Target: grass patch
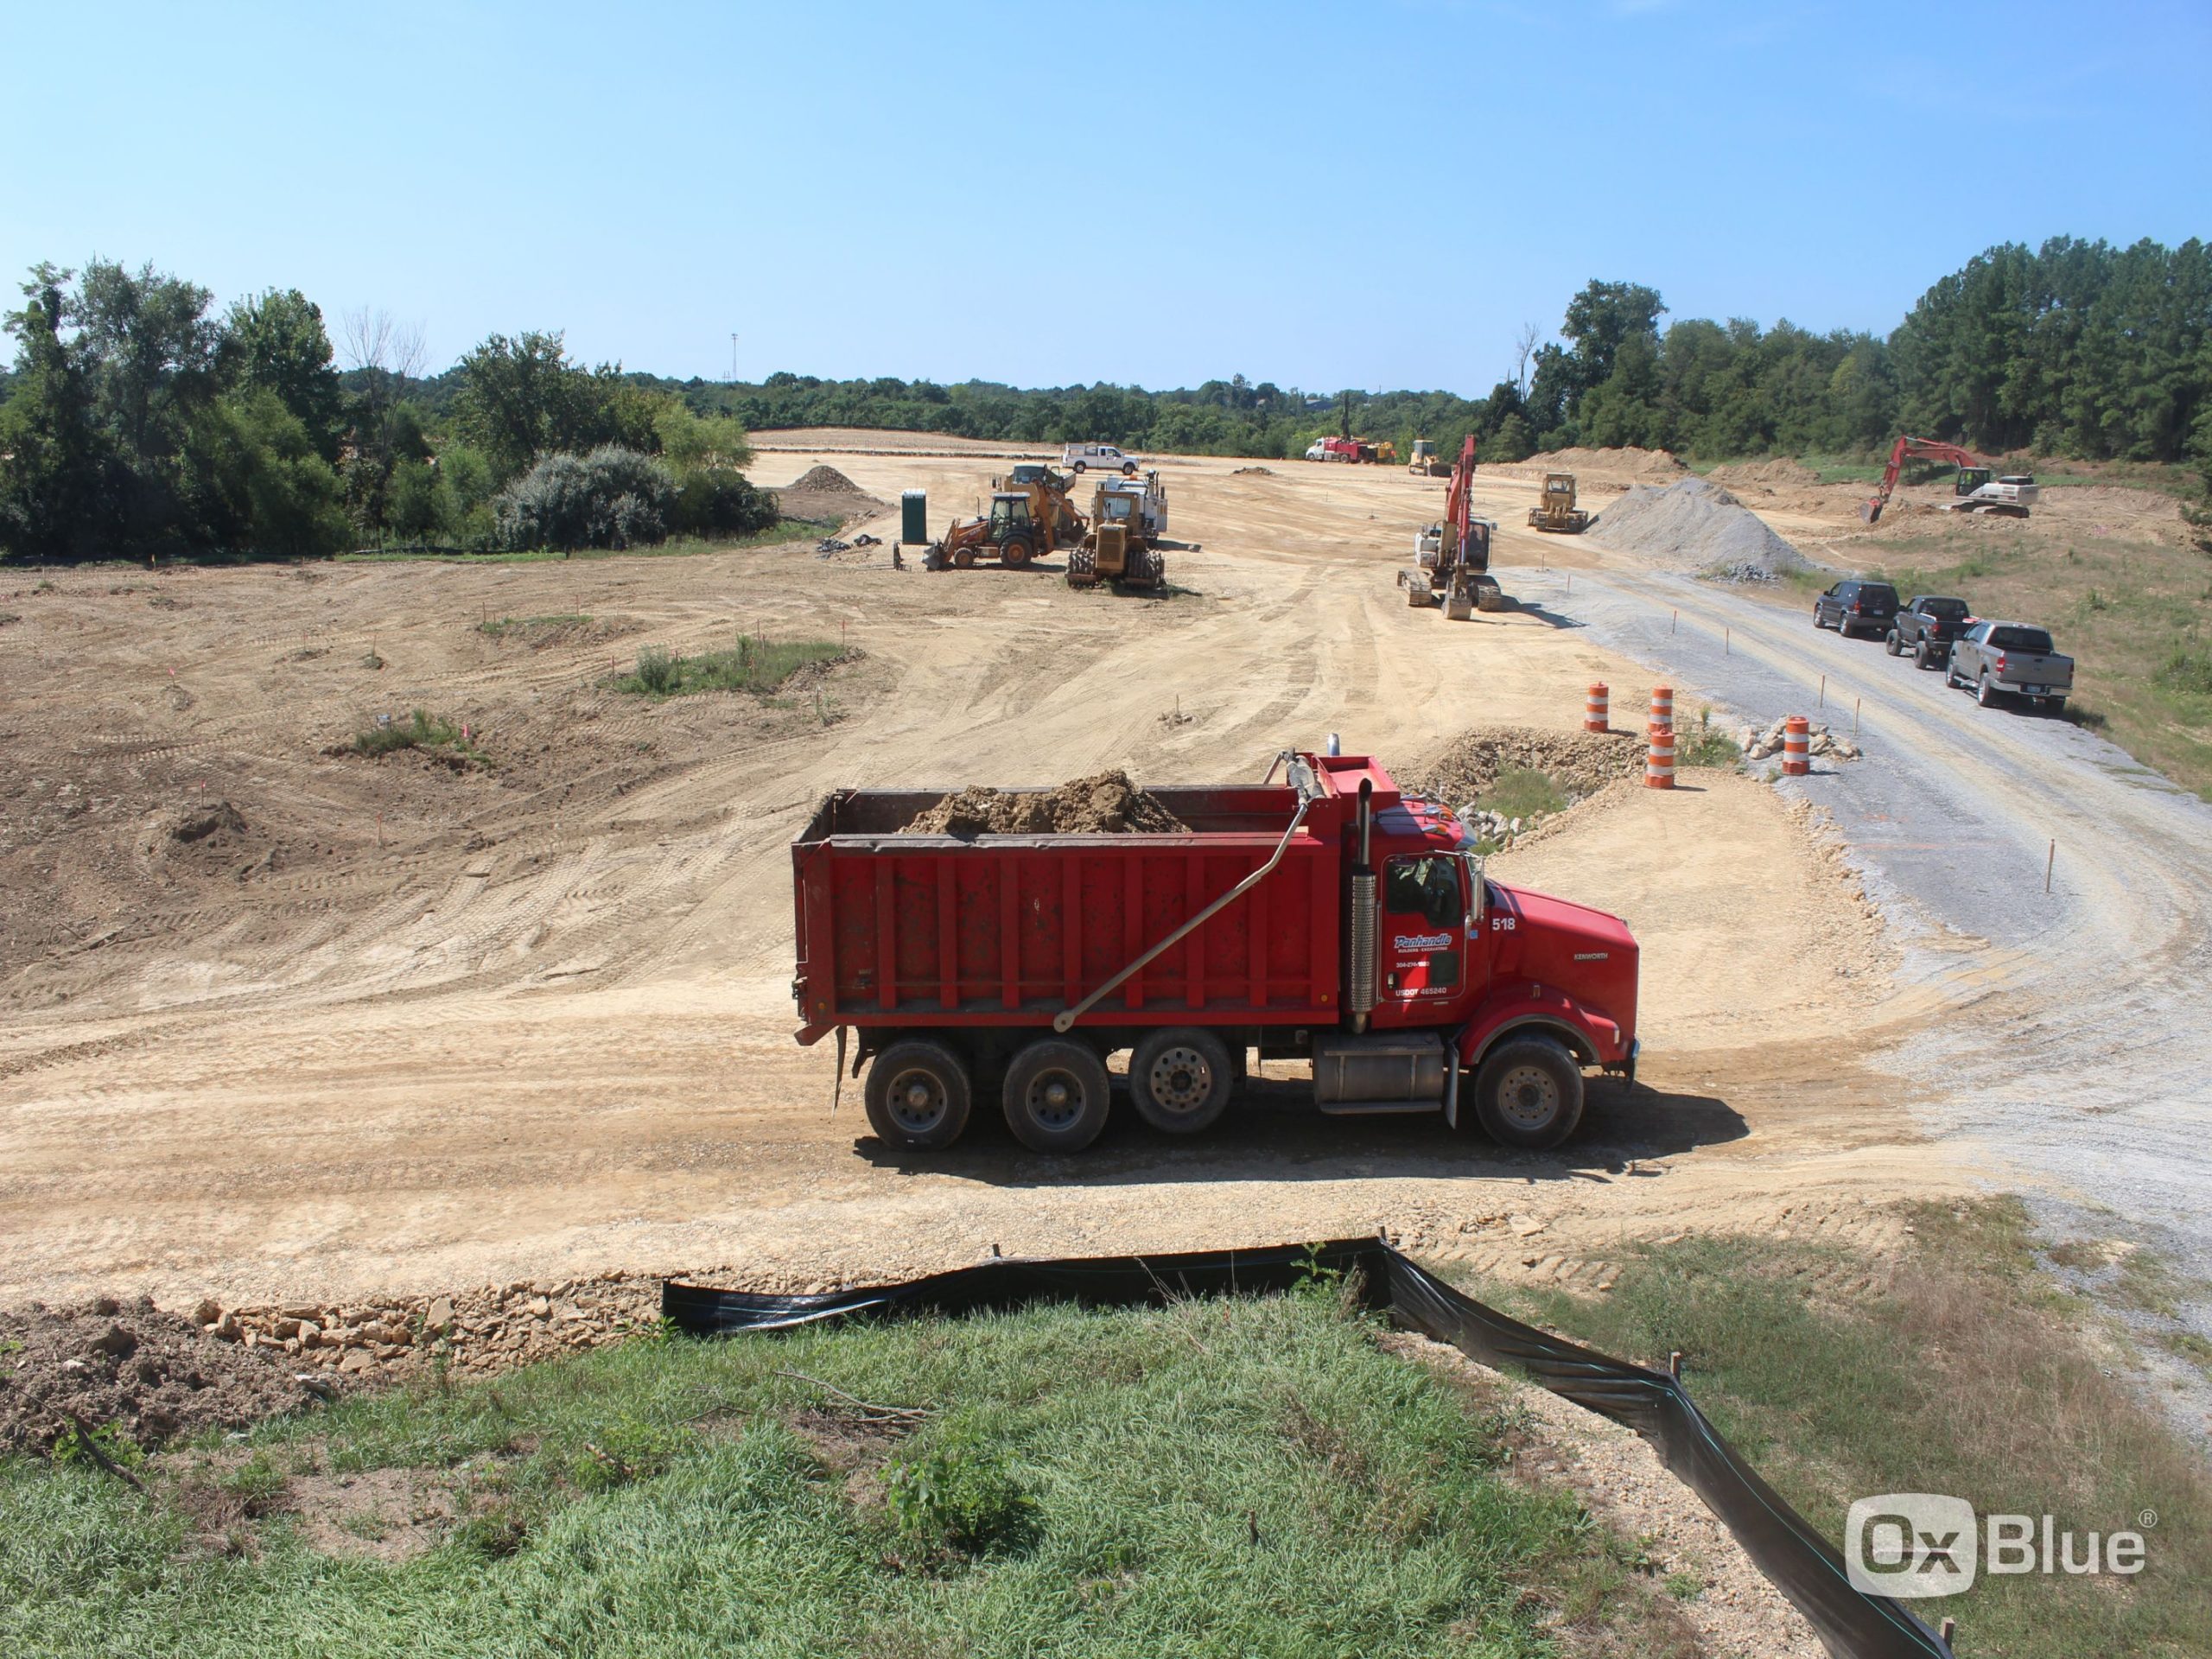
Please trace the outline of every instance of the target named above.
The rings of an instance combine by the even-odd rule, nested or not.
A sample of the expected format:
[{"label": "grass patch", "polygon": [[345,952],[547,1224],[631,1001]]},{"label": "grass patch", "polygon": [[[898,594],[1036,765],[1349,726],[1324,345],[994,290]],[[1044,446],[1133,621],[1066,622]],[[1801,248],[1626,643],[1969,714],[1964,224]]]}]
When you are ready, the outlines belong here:
[{"label": "grass patch", "polygon": [[1730,769],[1740,765],[1743,756],[1741,747],[1735,740],[1713,724],[1711,708],[1701,708],[1696,723],[1681,728],[1677,734],[1676,762],[1678,766]]},{"label": "grass patch", "polygon": [[679,654],[659,646],[645,646],[636,654],[634,671],[613,681],[615,690],[658,699],[705,691],[744,691],[764,696],[771,696],[803,667],[842,660],[849,654],[846,647],[828,640],[778,640],[741,636],[734,650]]},{"label": "grass patch", "polygon": [[624,549],[531,550],[474,552],[403,547],[363,550],[336,556],[334,563],[412,563],[432,562],[471,564],[520,564],[566,560],[585,561],[620,558],[696,556],[804,540],[810,542],[835,532],[844,521],[785,518],[768,529],[744,537],[713,540],[694,537],[675,537],[658,544]]},{"label": "grass patch", "polygon": [[1477,804],[1505,818],[1529,820],[1560,810],[1568,804],[1567,795],[1550,775],[1530,766],[1510,766],[1500,770],[1490,785],[1478,795]]},{"label": "grass patch", "polygon": [[484,620],[478,626],[478,632],[493,639],[500,640],[513,637],[527,639],[566,630],[587,628],[594,619],[584,613],[565,613],[518,619],[512,617]]},{"label": "grass patch", "polygon": [[2202,1654],[2212,1649],[2212,1481],[2187,1445],[2107,1372],[2082,1326],[2086,1306],[2038,1276],[2024,1211],[2005,1199],[1959,1209],[1923,1206],[1885,1287],[1841,1291],[1866,1265],[1809,1245],[1760,1239],[1698,1239],[1640,1253],[1602,1301],[1535,1292],[1516,1298],[1541,1321],[1623,1357],[1660,1362],[1680,1349],[1698,1402],[1770,1482],[1821,1530],[1839,1545],[1849,1500],[1891,1491],[1947,1492],[1969,1498],[1980,1513],[2055,1514],[2058,1529],[2108,1535],[2155,1510],[2145,1569],[2134,1579],[1983,1575],[1968,1592],[1920,1610],[1957,1617],[1974,1651],[2023,1656]]},{"label": "grass patch", "polygon": [[[157,1459],[143,1495],[96,1469],[0,1463],[0,1650],[48,1656],[536,1652],[680,1655],[912,1654],[1486,1656],[1524,1659],[1558,1652],[1678,1653],[1669,1598],[1623,1562],[1637,1552],[1592,1523],[1571,1495],[1510,1476],[1506,1425],[1468,1411],[1451,1382],[1379,1347],[1381,1329],[1320,1285],[1293,1296],[1104,1313],[1071,1308],[798,1332],[779,1340],[636,1341],[471,1386],[366,1398],[255,1432],[251,1456],[287,1476],[404,1469],[450,1493],[454,1516],[426,1553],[393,1565],[320,1554],[279,1503],[228,1548],[205,1546],[179,1502],[188,1459]],[[855,1412],[846,1396],[911,1408],[892,1431]]]},{"label": "grass patch", "polygon": [[461,727],[417,707],[407,718],[371,726],[356,734],[351,746],[354,753],[373,758],[405,750],[416,750],[454,763],[488,766],[493,762]]}]

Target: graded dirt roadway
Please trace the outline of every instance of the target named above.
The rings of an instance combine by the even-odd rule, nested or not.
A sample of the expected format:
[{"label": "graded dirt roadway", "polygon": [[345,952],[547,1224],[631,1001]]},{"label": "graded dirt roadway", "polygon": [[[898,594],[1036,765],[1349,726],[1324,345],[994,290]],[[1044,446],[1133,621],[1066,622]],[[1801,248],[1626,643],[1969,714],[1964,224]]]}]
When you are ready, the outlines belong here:
[{"label": "graded dirt roadway", "polygon": [[[1083,1159],[1026,1154],[988,1114],[949,1156],[894,1160],[868,1136],[854,1084],[830,1116],[830,1051],[791,1042],[788,838],[831,785],[1048,782],[1116,765],[1158,783],[1259,776],[1274,750],[1336,733],[1408,771],[1470,726],[1578,724],[1586,683],[1609,679],[1621,725],[1637,726],[1653,674],[1608,650],[1575,613],[1602,550],[1518,531],[1534,477],[1490,478],[1505,585],[1540,603],[1460,625],[1406,606],[1392,576],[1444,486],[1392,469],[1202,461],[1168,465],[1176,594],[1160,601],[1070,592],[1058,571],[894,572],[878,550],[822,560],[805,544],[704,556],[474,567],[411,563],[238,571],[11,573],[0,647],[0,1300],[147,1288],[162,1299],[323,1299],[625,1269],[726,1269],[768,1286],[894,1274],[1007,1253],[1198,1247],[1394,1227],[1412,1245],[1505,1273],[1602,1284],[1622,1239],[1737,1225],[1881,1245],[1897,1196],[1967,1190],[1979,1175],[1973,1146],[1927,1140],[1884,1052],[1925,1027],[1939,991],[1891,986],[1891,952],[1849,874],[1780,793],[1748,778],[1694,772],[1673,796],[1622,787],[1496,865],[1497,875],[1620,909],[1644,942],[1643,1088],[1597,1087],[1586,1134],[1556,1157],[1509,1154],[1433,1122],[1286,1116],[1268,1084],[1195,1143],[1158,1139],[1124,1113]],[[733,694],[646,704],[602,683],[642,645],[724,648],[741,632],[847,639],[864,654],[769,707]],[[836,453],[765,451],[755,476],[776,484],[826,459],[883,501],[925,486],[933,530],[988,489],[987,458]],[[328,753],[375,718],[418,706],[469,726],[493,770]],[[552,618],[493,636],[482,622]]]}]

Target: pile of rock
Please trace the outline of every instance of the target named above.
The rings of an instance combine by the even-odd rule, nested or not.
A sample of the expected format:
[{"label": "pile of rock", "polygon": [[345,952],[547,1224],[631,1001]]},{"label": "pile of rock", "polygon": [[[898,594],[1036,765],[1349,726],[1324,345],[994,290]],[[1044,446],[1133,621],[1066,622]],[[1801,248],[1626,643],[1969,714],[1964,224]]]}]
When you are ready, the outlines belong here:
[{"label": "pile of rock", "polygon": [[1469,802],[1456,808],[1456,813],[1469,833],[1479,842],[1488,841],[1499,849],[1504,849],[1534,822],[1518,817],[1509,818]]},{"label": "pile of rock", "polygon": [[[1746,725],[1735,735],[1747,761],[1778,756],[1783,753],[1786,721],[1778,719],[1764,730]],[[1808,755],[1853,760],[1862,758],[1862,751],[1856,741],[1835,736],[1826,725],[1815,723],[1809,727]]]},{"label": "pile of rock", "polygon": [[658,1317],[658,1279],[612,1272],[586,1279],[541,1284],[521,1282],[447,1295],[357,1304],[306,1304],[226,1309],[206,1301],[195,1312],[205,1334],[367,1381],[372,1373],[403,1375],[438,1357],[461,1372],[499,1370],[609,1341],[652,1324]]}]

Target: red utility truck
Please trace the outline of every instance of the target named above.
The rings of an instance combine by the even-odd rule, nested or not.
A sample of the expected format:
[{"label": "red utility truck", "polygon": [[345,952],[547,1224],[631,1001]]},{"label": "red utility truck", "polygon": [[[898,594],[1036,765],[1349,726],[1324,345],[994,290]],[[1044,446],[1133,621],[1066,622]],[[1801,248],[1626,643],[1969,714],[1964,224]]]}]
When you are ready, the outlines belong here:
[{"label": "red utility truck", "polygon": [[842,1077],[848,1027],[857,1033],[870,1124],[887,1145],[921,1151],[950,1146],[965,1128],[978,1086],[997,1087],[1014,1134],[1039,1152],[1077,1152],[1097,1137],[1109,1109],[1109,1054],[1129,1049],[1128,1093],[1146,1121],[1171,1134],[1205,1128],[1224,1109],[1248,1054],[1311,1062],[1316,1104],[1326,1113],[1440,1113],[1456,1128],[1465,1095],[1485,1131],[1510,1146],[1549,1147],[1573,1133],[1583,1109],[1585,1067],[1635,1075],[1638,945],[1616,917],[1485,879],[1470,835],[1445,805],[1402,791],[1379,764],[1366,758],[1285,752],[1261,784],[1161,788],[1152,793],[1190,829],[1166,834],[912,835],[897,831],[944,797],[931,791],[848,790],[830,794],[792,845],[800,1044],[836,1033]]}]

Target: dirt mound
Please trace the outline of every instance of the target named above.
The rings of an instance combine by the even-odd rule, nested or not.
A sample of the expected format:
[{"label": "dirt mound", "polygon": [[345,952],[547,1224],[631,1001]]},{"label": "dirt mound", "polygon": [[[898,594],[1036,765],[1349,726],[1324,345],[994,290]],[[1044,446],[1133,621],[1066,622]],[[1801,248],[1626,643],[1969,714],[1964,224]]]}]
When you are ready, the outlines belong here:
[{"label": "dirt mound", "polygon": [[151,1448],[177,1437],[213,1429],[233,1430],[332,1395],[334,1382],[319,1376],[305,1386],[270,1352],[209,1335],[193,1319],[157,1309],[149,1298],[129,1303],[99,1297],[80,1306],[0,1316],[0,1452],[43,1451],[74,1431],[72,1414],[88,1430]]},{"label": "dirt mound", "polygon": [[175,816],[168,828],[168,838],[180,843],[194,843],[218,835],[243,837],[248,829],[245,818],[226,799],[212,804],[188,808]]},{"label": "dirt mound", "polygon": [[1590,472],[1628,476],[1662,482],[1679,478],[1688,468],[1672,452],[1630,447],[1616,448],[1596,448],[1577,446],[1556,451],[1535,454],[1521,465],[1534,469]]},{"label": "dirt mound", "polygon": [[812,494],[841,494],[864,499],[874,499],[840,471],[825,464],[817,464],[784,489],[792,492]]},{"label": "dirt mound", "polygon": [[1820,474],[1792,457],[1774,457],[1760,461],[1732,462],[1714,467],[1707,476],[1712,480],[1737,487],[1753,487],[1770,490],[1818,486]]},{"label": "dirt mound", "polygon": [[1723,486],[1694,476],[1661,488],[1636,486],[1599,515],[1590,532],[1608,546],[1645,556],[1667,569],[1694,573],[1724,568],[1737,581],[1807,566],[1804,557]]},{"label": "dirt mound", "polygon": [[1232,469],[1232,475],[1244,475],[1273,476],[1272,469],[1263,465],[1256,465]]},{"label": "dirt mound", "polygon": [[985,834],[1097,833],[1102,834],[1175,833],[1190,828],[1154,798],[1134,785],[1126,773],[1116,769],[1065,784],[1048,791],[1005,791],[974,785],[939,802],[903,827],[902,834],[946,834],[964,837]]},{"label": "dirt mound", "polygon": [[1427,770],[1416,773],[1412,789],[1454,806],[1483,794],[1507,768],[1523,767],[1546,773],[1570,800],[1592,793],[1614,779],[1641,775],[1647,754],[1644,741],[1631,733],[1603,734],[1505,726],[1462,733]]}]

